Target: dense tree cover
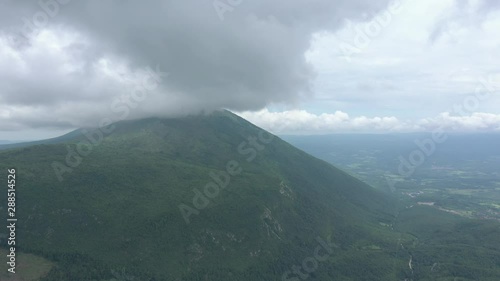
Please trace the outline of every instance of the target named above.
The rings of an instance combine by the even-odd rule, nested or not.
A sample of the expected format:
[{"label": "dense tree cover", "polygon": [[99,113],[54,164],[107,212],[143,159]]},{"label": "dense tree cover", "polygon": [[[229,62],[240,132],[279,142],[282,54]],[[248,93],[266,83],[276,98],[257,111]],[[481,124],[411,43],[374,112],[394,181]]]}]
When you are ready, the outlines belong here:
[{"label": "dense tree cover", "polygon": [[[18,215],[23,221],[17,233],[23,244],[22,250],[46,257],[57,264],[43,280],[242,280],[278,280],[295,266],[302,267],[318,246],[318,237],[332,242],[331,254],[306,276],[308,280],[402,280],[408,278],[423,280],[432,276],[418,266],[412,273],[407,264],[412,254],[416,265],[429,263],[432,259],[428,251],[415,241],[421,234],[403,224],[397,223],[400,233],[391,229],[391,225],[399,221],[393,199],[326,163],[310,156],[276,137],[270,142],[252,146],[250,137],[258,137],[261,130],[238,117],[226,112],[208,116],[177,119],[150,119],[117,123],[113,132],[97,145],[59,181],[53,168],[54,161],[65,165],[69,147],[75,149],[85,137],[78,134],[71,142],[42,144],[0,152],[0,170],[14,166],[18,171]],[[213,196],[204,196],[210,204],[196,210],[187,223],[179,209],[181,204],[196,208],[193,199],[209,182],[217,182],[210,173],[220,175],[231,161],[237,162],[242,171],[238,175],[230,176],[228,184]],[[445,268],[441,276],[462,276],[461,268],[441,265],[435,269]]]}]

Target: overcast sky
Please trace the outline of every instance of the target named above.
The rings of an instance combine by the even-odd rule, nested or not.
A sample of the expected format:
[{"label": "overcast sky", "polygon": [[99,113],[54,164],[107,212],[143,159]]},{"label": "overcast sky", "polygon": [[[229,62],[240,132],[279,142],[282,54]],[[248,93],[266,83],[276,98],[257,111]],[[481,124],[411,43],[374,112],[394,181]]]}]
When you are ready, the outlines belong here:
[{"label": "overcast sky", "polygon": [[36,139],[56,136],[82,126],[97,127],[102,120],[115,121],[153,116],[170,117],[226,108],[275,133],[306,134],[345,132],[390,132],[429,131],[439,127],[455,131],[500,131],[500,2],[492,0],[415,0],[399,1],[377,0],[217,0],[86,1],[64,0],[20,1],[0,1],[0,140]]}]

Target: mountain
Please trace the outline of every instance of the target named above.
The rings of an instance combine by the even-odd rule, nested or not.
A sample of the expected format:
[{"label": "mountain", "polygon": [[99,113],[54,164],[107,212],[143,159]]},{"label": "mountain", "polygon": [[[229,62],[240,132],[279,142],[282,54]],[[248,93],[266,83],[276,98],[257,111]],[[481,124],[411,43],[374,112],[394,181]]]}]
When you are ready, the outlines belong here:
[{"label": "mountain", "polygon": [[[38,262],[51,266],[42,280],[301,280],[401,280],[413,278],[413,271],[407,266],[414,236],[393,230],[397,212],[393,199],[329,164],[311,156],[228,111],[201,116],[166,119],[154,118],[119,122],[102,129],[80,129],[62,138],[24,147],[6,149],[0,152],[0,169],[15,168],[17,172],[17,213],[19,221],[17,236],[22,253],[38,257],[27,259],[28,267],[35,268]],[[2,208],[6,208],[6,200],[1,200]]]},{"label": "mountain", "polygon": [[33,141],[0,141],[0,150],[4,150],[8,149],[24,147],[43,144],[52,144],[63,143],[70,140],[74,139],[81,135],[81,129],[79,129],[66,134],[59,137],[43,140]]}]

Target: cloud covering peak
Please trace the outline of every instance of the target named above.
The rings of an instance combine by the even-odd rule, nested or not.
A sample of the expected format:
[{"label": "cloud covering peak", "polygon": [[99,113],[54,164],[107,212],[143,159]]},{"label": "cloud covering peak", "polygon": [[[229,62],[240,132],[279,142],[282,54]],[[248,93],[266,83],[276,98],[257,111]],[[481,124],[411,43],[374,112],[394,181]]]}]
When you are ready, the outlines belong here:
[{"label": "cloud covering peak", "polygon": [[271,103],[294,103],[311,94],[311,81],[316,73],[303,55],[309,49],[311,36],[316,32],[324,30],[334,31],[341,27],[345,20],[363,20],[369,18],[388,5],[389,0],[282,0],[276,1],[254,0],[177,1],[165,0],[133,1],[59,0],[24,1],[4,1],[0,14],[0,86],[0,129],[5,130],[27,127],[69,127],[90,125],[107,116],[112,119],[145,117],[153,115],[168,116],[222,108],[238,110],[257,110]]}]

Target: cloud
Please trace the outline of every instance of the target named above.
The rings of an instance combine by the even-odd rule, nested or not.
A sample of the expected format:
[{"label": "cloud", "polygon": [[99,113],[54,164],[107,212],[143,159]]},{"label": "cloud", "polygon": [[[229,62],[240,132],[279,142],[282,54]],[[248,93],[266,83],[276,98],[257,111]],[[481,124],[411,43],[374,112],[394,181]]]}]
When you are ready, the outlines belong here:
[{"label": "cloud", "polygon": [[[96,126],[101,119],[109,118],[113,121],[153,116],[172,116],[224,108],[239,112],[258,111],[263,108],[331,114],[331,118],[343,120],[340,112],[349,113],[349,121],[328,121],[343,130],[361,131],[376,128],[398,131],[400,127],[408,126],[407,130],[423,130],[419,121],[426,120],[431,124],[441,112],[453,112],[454,104],[463,104],[487,79],[492,93],[487,100],[481,100],[473,111],[497,114],[500,107],[499,84],[500,70],[495,60],[499,44],[500,13],[498,1],[473,0],[467,1],[443,0],[397,1],[392,5],[389,0],[303,0],[249,1],[206,0],[88,1],[64,0],[19,1],[1,1],[0,19],[0,135],[7,132],[14,139],[17,131],[32,128],[51,128],[62,130],[83,126]],[[347,62],[342,48],[346,43],[359,47]],[[156,86],[145,89],[144,81],[155,77],[155,71],[161,75]],[[321,122],[310,116],[318,128],[311,131],[331,130]],[[38,22],[36,30],[32,30],[33,19]],[[217,13],[214,3],[224,8]]]},{"label": "cloud", "polygon": [[483,113],[479,112],[473,113],[467,116],[453,116],[450,112],[445,112],[434,118],[428,118],[417,121],[419,127],[423,130],[427,130],[429,131],[434,129],[440,127],[448,131],[472,132],[491,131],[500,131],[500,114]]},{"label": "cloud", "polygon": [[457,35],[457,30],[460,29],[471,28],[480,29],[489,14],[496,12],[500,7],[500,2],[493,0],[478,0],[474,1],[468,0],[455,0],[454,5],[443,13],[430,34],[429,38],[431,42],[434,42],[442,37],[442,36],[447,35],[452,38]]},{"label": "cloud", "polygon": [[[109,111],[113,101],[126,95],[142,72],[158,67],[169,76],[128,114],[127,119],[155,115],[174,115],[210,110],[224,107],[236,110],[256,110],[272,103],[294,103],[311,94],[311,82],[315,75],[314,69],[304,56],[309,47],[312,34],[321,30],[338,30],[345,19],[365,20],[385,7],[389,0],[285,0],[274,1],[248,0],[227,2],[223,0],[197,1],[193,0],[107,1],[46,0],[42,1],[6,1],[0,12],[0,70],[1,100],[0,129],[46,126],[62,127],[88,125],[116,112]],[[214,7],[223,2],[227,10],[217,11]],[[227,3],[240,3],[233,6]]]},{"label": "cloud", "polygon": [[[430,0],[403,1],[398,13],[394,13],[392,18],[374,32],[367,31],[369,26],[365,23],[352,24],[334,32],[321,32],[314,35],[311,49],[307,53],[308,60],[319,70],[313,86],[316,98],[301,108],[316,112],[329,112],[341,110],[351,115],[394,116],[400,119],[410,119],[414,121],[422,118],[435,116],[441,112],[449,111],[454,105],[460,103],[482,86],[483,80],[499,81],[500,69],[495,59],[500,43],[498,32],[500,25],[500,10],[491,10],[486,18],[482,12],[474,9],[466,12],[473,14],[470,22],[465,22],[461,25],[450,25],[450,31],[432,44],[428,43],[430,34],[439,23],[442,17],[454,9],[455,0],[436,1]],[[489,98],[480,102],[477,111],[484,112],[499,113],[500,103],[499,84],[492,82],[494,88]],[[360,47],[356,51],[341,49],[342,44]],[[345,59],[346,55],[350,55],[350,60]]]},{"label": "cloud", "polygon": [[401,120],[393,116],[379,117],[368,117],[364,116],[352,117],[344,112],[338,111],[332,114],[316,114],[310,113],[304,110],[294,110],[278,112],[270,112],[267,108],[256,112],[242,112],[238,114],[244,118],[276,134],[322,134],[351,132],[370,133],[409,132],[420,132],[424,131],[429,132],[439,128],[445,131],[452,132],[479,132],[500,131],[500,114],[482,113],[473,113],[467,116],[455,116],[448,112],[444,112],[435,117],[429,118],[423,118],[415,121]]},{"label": "cloud", "polygon": [[283,134],[321,134],[339,132],[380,132],[401,131],[411,129],[408,125],[394,117],[368,117],[364,116],[354,117],[350,117],[347,113],[340,111],[330,114],[324,113],[319,115],[308,112],[304,110],[294,110],[279,112],[270,112],[267,108],[256,112],[242,112],[238,114],[244,118],[274,133]]}]

